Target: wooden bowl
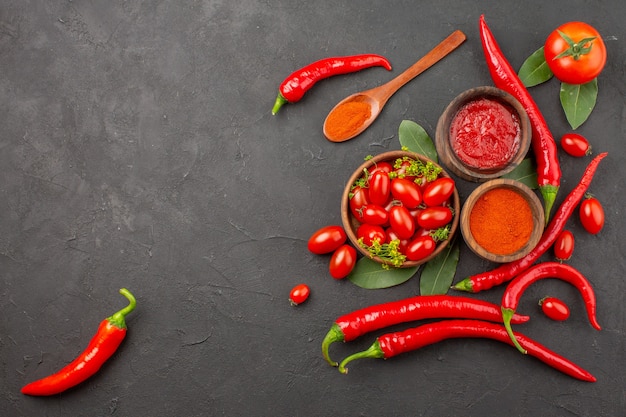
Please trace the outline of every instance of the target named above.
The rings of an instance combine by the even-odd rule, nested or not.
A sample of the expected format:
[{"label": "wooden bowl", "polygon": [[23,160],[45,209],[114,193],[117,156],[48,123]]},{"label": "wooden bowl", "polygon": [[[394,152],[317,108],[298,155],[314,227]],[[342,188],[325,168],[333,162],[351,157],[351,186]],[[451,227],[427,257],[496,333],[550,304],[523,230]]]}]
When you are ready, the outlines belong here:
[{"label": "wooden bowl", "polygon": [[[461,213],[461,232],[465,241],[472,251],[479,256],[487,260],[499,263],[505,263],[517,260],[525,256],[536,246],[542,235],[544,228],[544,211],[541,202],[535,193],[529,187],[518,181],[509,179],[494,179],[482,184],[473,191],[464,203]],[[532,231],[526,243],[520,248],[512,253],[504,254],[500,254],[489,251],[484,248],[477,242],[472,233],[470,225],[470,216],[475,205],[487,192],[499,188],[508,189],[514,191],[524,198],[529,205],[532,217],[533,224]]]},{"label": "wooden bowl", "polygon": [[[358,179],[362,176],[364,171],[370,168],[374,165],[382,161],[386,161],[392,164],[399,158],[408,157],[425,162],[431,162],[441,169],[440,177],[450,177],[450,175],[438,164],[423,155],[411,152],[403,151],[390,151],[378,155],[368,160],[362,164],[356,169],[348,180],[342,195],[341,206],[341,212],[342,224],[351,243],[364,256],[371,257],[367,250],[359,245],[356,232],[360,223],[352,214],[349,205],[349,200],[352,187]],[[406,268],[418,266],[427,262],[435,257],[445,249],[453,237],[458,228],[460,215],[460,200],[457,188],[455,187],[452,198],[453,204],[453,218],[448,238],[444,241],[439,242],[435,250],[430,256],[418,261],[411,261],[407,260],[399,267]],[[372,257],[375,262],[392,266],[390,263],[378,257]]]},{"label": "wooden bowl", "polygon": [[[440,117],[436,129],[435,143],[441,163],[448,168],[455,174],[463,179],[475,182],[482,182],[499,177],[513,170],[524,158],[528,152],[532,134],[530,122],[522,105],[511,95],[504,91],[494,87],[484,86],[467,90],[456,97],[446,108]],[[516,152],[504,163],[490,168],[481,168],[464,163],[454,150],[451,142],[450,133],[452,122],[462,108],[469,103],[481,99],[492,100],[503,105],[508,110],[518,117],[520,130],[519,145]]]}]

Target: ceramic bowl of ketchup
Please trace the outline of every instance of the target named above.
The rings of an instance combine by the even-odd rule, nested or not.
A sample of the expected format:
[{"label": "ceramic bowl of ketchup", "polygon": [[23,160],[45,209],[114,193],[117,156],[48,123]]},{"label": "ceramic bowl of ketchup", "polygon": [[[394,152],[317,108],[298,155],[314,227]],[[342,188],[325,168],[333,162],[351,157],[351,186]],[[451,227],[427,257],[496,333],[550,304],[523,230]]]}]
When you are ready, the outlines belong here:
[{"label": "ceramic bowl of ketchup", "polygon": [[502,90],[489,86],[483,86],[470,89],[458,95],[446,108],[438,120],[435,143],[441,163],[458,176],[469,181],[482,182],[505,175],[517,167],[527,154],[530,145],[532,132],[529,119],[523,107],[513,96]]}]

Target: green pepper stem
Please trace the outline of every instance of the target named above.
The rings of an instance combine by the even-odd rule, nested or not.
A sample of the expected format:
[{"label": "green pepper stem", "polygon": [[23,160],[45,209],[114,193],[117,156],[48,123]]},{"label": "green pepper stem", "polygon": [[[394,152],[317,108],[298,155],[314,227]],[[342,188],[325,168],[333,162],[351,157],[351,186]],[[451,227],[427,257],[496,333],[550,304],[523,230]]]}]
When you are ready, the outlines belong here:
[{"label": "green pepper stem", "polygon": [[505,326],[506,330],[514,345],[522,354],[527,354],[527,352],[519,343],[513,332],[511,325],[511,321],[513,316],[515,312],[514,310],[509,308],[501,307],[504,326]]},{"label": "green pepper stem", "polygon": [[322,342],[322,353],[325,360],[332,366],[338,366],[338,363],[332,360],[329,355],[329,348],[330,344],[340,341],[344,341],[344,334],[340,327],[334,322],[329,331],[325,337]]},{"label": "green pepper stem", "polygon": [[339,372],[343,374],[347,374],[348,372],[346,365],[350,362],[357,359],[368,358],[384,358],[384,353],[381,348],[380,344],[377,339],[368,349],[364,351],[358,352],[347,357],[341,362],[338,368]]},{"label": "green pepper stem", "polygon": [[539,187],[544,201],[544,218],[545,222],[544,226],[548,224],[550,219],[551,211],[557,195],[560,186],[548,185],[543,185]]},{"label": "green pepper stem", "polygon": [[272,110],[272,114],[275,115],[284,104],[288,103],[288,100],[287,100],[279,93],[276,98],[275,103]]},{"label": "green pepper stem", "polygon": [[469,292],[473,292],[471,280],[468,278],[466,278],[461,281],[456,284],[457,285],[452,286],[452,289]]},{"label": "green pepper stem", "polygon": [[107,319],[111,324],[121,329],[126,329],[125,317],[136,308],[136,300],[132,293],[125,288],[121,288],[118,292],[127,298],[129,302],[128,306],[120,310],[109,317]]}]

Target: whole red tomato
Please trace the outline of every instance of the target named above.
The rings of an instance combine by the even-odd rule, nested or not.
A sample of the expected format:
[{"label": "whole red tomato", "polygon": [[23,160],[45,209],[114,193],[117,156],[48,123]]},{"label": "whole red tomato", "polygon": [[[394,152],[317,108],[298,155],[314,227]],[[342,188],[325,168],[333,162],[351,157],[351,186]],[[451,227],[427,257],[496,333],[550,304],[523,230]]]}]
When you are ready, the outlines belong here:
[{"label": "whole red tomato", "polygon": [[375,225],[384,225],[388,223],[389,219],[389,214],[386,209],[382,207],[375,204],[367,204],[361,209],[357,218],[360,222]]},{"label": "whole red tomato", "polygon": [[289,298],[291,305],[295,306],[302,303],[307,300],[310,294],[310,289],[308,285],[304,284],[297,284],[290,292]]},{"label": "whole red tomato", "polygon": [[596,234],[600,232],[604,225],[605,219],[605,214],[601,203],[595,197],[586,197],[581,203],[579,211],[579,216],[581,223],[587,232],[592,234]]},{"label": "whole red tomato", "polygon": [[423,202],[428,206],[438,206],[442,205],[452,196],[455,187],[455,183],[453,179],[448,177],[440,177],[427,185],[423,194]]},{"label": "whole red tomato", "polygon": [[437,229],[444,226],[452,221],[453,216],[452,212],[449,207],[441,206],[437,206],[433,207],[429,207],[425,209],[418,213],[417,217],[417,221],[418,225],[422,228],[429,229]]},{"label": "whole red tomato", "polygon": [[399,200],[406,208],[411,209],[417,208],[422,202],[422,193],[420,187],[415,182],[405,178],[394,178],[391,182],[391,193],[394,199]]},{"label": "whole red tomato", "polygon": [[558,321],[563,321],[567,319],[570,315],[570,311],[568,307],[564,302],[557,298],[553,297],[545,297],[539,301],[539,305],[541,306],[542,310],[546,316],[553,320]]},{"label": "whole red tomato", "polygon": [[565,152],[571,156],[577,157],[581,157],[586,156],[591,154],[592,150],[590,145],[586,138],[579,134],[573,133],[568,133],[563,135],[560,142],[561,146]]},{"label": "whole red tomato", "polygon": [[385,231],[381,226],[366,224],[362,224],[358,227],[356,235],[358,239],[363,239],[363,243],[368,246],[372,246],[373,240],[378,240],[381,244],[385,242],[387,237]]},{"label": "whole red tomato", "polygon": [[572,232],[568,230],[563,230],[559,235],[556,240],[553,247],[554,252],[555,256],[558,261],[566,261],[570,259],[573,253],[575,242],[574,236]]},{"label": "whole red tomato", "polygon": [[569,22],[560,26],[549,35],[544,44],[544,56],[548,66],[557,79],[568,84],[584,84],[593,80],[599,75],[606,63],[606,47],[598,31],[591,26],[583,22]]},{"label": "whole red tomato", "polygon": [[395,205],[390,208],[389,213],[389,224],[393,231],[402,239],[408,239],[412,237],[415,232],[416,228],[415,220],[407,208],[403,206]]},{"label": "whole red tomato", "polygon": [[375,171],[368,180],[369,184],[368,193],[369,201],[374,204],[381,206],[385,205],[389,199],[391,190],[390,185],[391,181],[388,174],[383,171]]},{"label": "whole red tomato", "polygon": [[335,251],[332,256],[329,265],[329,271],[332,277],[336,279],[342,279],[349,275],[356,264],[357,258],[356,249],[347,244],[344,244]]},{"label": "whole red tomato", "polygon": [[369,203],[368,196],[367,188],[363,188],[357,185],[351,190],[349,198],[349,206],[351,211],[354,216],[358,218],[359,212],[363,207]]},{"label": "whole red tomato", "polygon": [[433,238],[428,235],[417,238],[411,241],[407,246],[405,251],[405,255],[409,261],[419,261],[431,255],[434,251],[437,245]]},{"label": "whole red tomato", "polygon": [[337,225],[329,225],[318,230],[309,238],[308,245],[308,250],[313,253],[319,255],[329,253],[334,251],[346,242],[347,236],[343,228]]}]

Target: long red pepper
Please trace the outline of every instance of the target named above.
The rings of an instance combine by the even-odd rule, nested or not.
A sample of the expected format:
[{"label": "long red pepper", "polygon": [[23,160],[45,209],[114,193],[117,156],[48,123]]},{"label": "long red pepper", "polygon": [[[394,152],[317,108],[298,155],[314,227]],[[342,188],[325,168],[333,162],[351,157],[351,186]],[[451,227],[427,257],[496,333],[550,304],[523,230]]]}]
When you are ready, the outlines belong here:
[{"label": "long red pepper", "polygon": [[[422,325],[418,327],[379,336],[371,347],[364,351],[356,353],[344,359],[339,366],[339,372],[347,373],[346,365],[353,360],[365,358],[382,358],[387,359],[400,354],[418,349],[450,338],[487,338],[514,345],[503,325],[477,320],[446,320]],[[527,350],[529,355],[533,356],[550,366],[572,377],[589,382],[595,382],[596,378],[590,373],[574,363],[554,352],[525,335],[516,332],[515,336]]]},{"label": "long red pepper", "polygon": [[554,244],[555,240],[564,228],[567,221],[584,195],[590,184],[601,160],[608,155],[606,152],[597,155],[588,165],[580,181],[574,189],[569,193],[556,212],[535,248],[527,255],[519,260],[504,264],[492,270],[467,277],[455,285],[453,289],[476,293],[511,280],[516,276],[527,269]]},{"label": "long red pepper", "polygon": [[557,152],[557,146],[552,134],[548,127],[546,122],[536,103],[502,52],[491,31],[484,20],[484,15],[481,15],[479,24],[481,40],[489,71],[496,87],[507,92],[517,99],[526,111],[532,128],[532,136],[531,143],[537,164],[537,180],[544,201],[545,221],[548,224],[552,207],[554,203],[560,186],[561,172]]},{"label": "long red pepper", "polygon": [[504,320],[504,325],[514,345],[523,353],[527,353],[519,343],[515,337],[511,327],[511,318],[516,311],[520,299],[525,290],[532,284],[537,281],[546,278],[556,278],[571,284],[576,287],[582,296],[591,325],[599,331],[601,328],[596,317],[596,299],[594,291],[591,285],[584,275],[572,266],[556,262],[545,262],[532,267],[512,280],[504,292],[501,304],[502,313]]},{"label": "long red pepper", "polygon": [[283,105],[287,103],[294,103],[300,100],[309,89],[320,80],[336,75],[351,73],[375,66],[380,66],[391,71],[391,65],[385,57],[374,54],[362,54],[352,56],[332,57],[319,60],[295,71],[286,78],[281,84],[279,88],[279,92],[272,110],[272,114],[276,114]]},{"label": "long red pepper", "polygon": [[[499,306],[492,303],[467,297],[444,295],[429,295],[427,296],[417,296],[382,304],[374,305],[349,313],[338,318],[333,324],[322,342],[322,353],[327,362],[333,366],[337,366],[336,362],[332,361],[329,355],[329,347],[332,343],[341,341],[348,342],[370,332],[394,325],[414,321],[432,318],[459,318],[476,319],[499,322],[504,322]],[[529,320],[528,316],[513,315],[510,320],[514,323],[522,323]]]},{"label": "long red pepper", "polygon": [[101,367],[115,352],[124,339],[127,332],[125,316],[135,309],[136,303],[135,297],[127,289],[123,288],[118,291],[130,301],[128,306],[102,321],[96,333],[85,350],[72,362],[57,372],[44,378],[30,383],[23,387],[21,393],[34,396],[48,396],[60,393],[81,383],[96,373]]}]

